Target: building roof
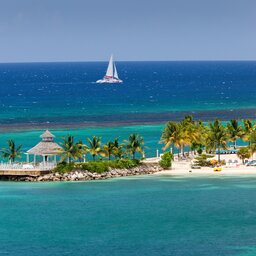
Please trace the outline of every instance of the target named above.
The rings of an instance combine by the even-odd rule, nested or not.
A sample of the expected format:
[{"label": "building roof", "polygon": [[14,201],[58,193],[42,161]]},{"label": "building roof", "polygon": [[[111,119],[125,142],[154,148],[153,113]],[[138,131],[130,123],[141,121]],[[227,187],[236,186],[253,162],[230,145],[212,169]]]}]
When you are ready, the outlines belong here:
[{"label": "building roof", "polygon": [[55,136],[48,130],[47,130],[41,135],[39,136],[42,138],[55,138]]},{"label": "building roof", "polygon": [[57,143],[53,141],[54,136],[55,137],[50,131],[46,130],[40,137],[42,138],[42,141],[40,142],[35,146],[27,151],[28,154],[39,155],[56,155],[61,153],[61,151],[62,147],[57,144]]}]

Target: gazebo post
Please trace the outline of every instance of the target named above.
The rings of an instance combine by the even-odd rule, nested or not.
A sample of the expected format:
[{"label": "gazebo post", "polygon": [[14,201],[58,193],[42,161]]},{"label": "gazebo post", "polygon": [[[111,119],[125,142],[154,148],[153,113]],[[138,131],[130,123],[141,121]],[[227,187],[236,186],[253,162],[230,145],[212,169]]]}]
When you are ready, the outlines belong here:
[{"label": "gazebo post", "polygon": [[[49,163],[53,161],[56,163],[57,163],[57,155],[63,150],[55,141],[54,143],[54,138],[55,136],[48,130],[47,130],[40,136],[41,138],[41,140],[37,145],[30,149],[26,152],[28,155],[31,154],[34,156],[34,163],[35,165],[37,160],[36,157],[38,156],[42,157],[42,164],[45,166]],[[27,156],[27,160],[29,161],[29,156]]]},{"label": "gazebo post", "polygon": [[29,154],[27,154],[26,159],[27,163],[29,163]]}]

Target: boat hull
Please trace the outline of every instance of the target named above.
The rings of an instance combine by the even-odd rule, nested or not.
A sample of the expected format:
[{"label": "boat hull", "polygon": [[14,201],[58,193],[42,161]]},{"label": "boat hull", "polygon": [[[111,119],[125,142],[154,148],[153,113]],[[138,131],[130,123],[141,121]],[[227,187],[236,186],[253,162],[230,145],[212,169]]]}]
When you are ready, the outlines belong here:
[{"label": "boat hull", "polygon": [[100,80],[95,81],[97,82],[95,83],[110,83],[114,84],[119,83],[123,83],[123,81],[119,79],[115,79],[111,78],[107,79],[108,78],[104,78]]}]

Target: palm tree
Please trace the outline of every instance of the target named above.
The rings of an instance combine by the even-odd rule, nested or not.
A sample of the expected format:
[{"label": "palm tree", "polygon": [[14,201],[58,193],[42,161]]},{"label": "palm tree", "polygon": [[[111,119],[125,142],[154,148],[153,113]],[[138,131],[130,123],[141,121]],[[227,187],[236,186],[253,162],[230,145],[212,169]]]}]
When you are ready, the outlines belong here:
[{"label": "palm tree", "polygon": [[107,142],[103,147],[104,155],[110,160],[112,155],[114,155],[115,150],[115,146],[113,142],[111,141]]},{"label": "palm tree", "polygon": [[195,122],[193,126],[193,132],[191,135],[191,148],[194,152],[196,150],[198,154],[202,154],[202,153],[204,149],[206,144],[206,140],[208,132],[208,127],[205,126],[203,122],[199,121],[197,122]]},{"label": "palm tree", "polygon": [[96,136],[93,136],[92,139],[88,138],[87,140],[89,144],[89,146],[87,146],[87,152],[89,152],[92,156],[94,161],[95,159],[95,157],[99,155],[103,155],[103,151],[101,147],[101,138]]},{"label": "palm tree", "polygon": [[173,122],[172,121],[168,122],[162,132],[162,137],[161,135],[160,143],[166,144],[165,145],[163,148],[163,150],[165,150],[170,147],[172,150],[173,153],[174,151],[174,144],[175,144],[177,140],[178,130],[178,126],[177,122]]},{"label": "palm tree", "polygon": [[220,123],[218,119],[216,119],[212,124],[210,121],[209,126],[209,133],[207,139],[207,149],[214,150],[214,152],[217,148],[218,152],[218,162],[220,162],[220,148],[227,149],[227,145],[228,135],[225,127]]},{"label": "palm tree", "polygon": [[243,128],[239,125],[237,120],[233,119],[227,124],[228,133],[230,138],[233,143],[234,149],[236,149],[236,143],[237,139],[241,138],[243,134]]},{"label": "palm tree", "polygon": [[242,122],[243,120],[244,129],[243,140],[248,142],[249,147],[251,143],[250,140],[251,134],[254,130],[255,129],[254,124],[250,119],[243,119]]},{"label": "palm tree", "polygon": [[242,147],[237,151],[237,155],[242,161],[244,165],[244,160],[247,159],[249,159],[251,156],[251,151],[249,147]]},{"label": "palm tree", "polygon": [[135,133],[130,135],[127,141],[125,141],[126,145],[126,148],[128,152],[132,154],[132,158],[135,159],[135,153],[137,152],[142,154],[144,153],[143,148],[144,150],[144,141],[143,137]]},{"label": "palm tree", "polygon": [[252,159],[256,151],[256,131],[254,130],[253,130],[250,135],[249,142],[250,140],[250,145],[248,147],[251,153]]},{"label": "palm tree", "polygon": [[116,138],[113,143],[114,145],[114,150],[113,155],[114,153],[115,158],[120,159],[121,159],[124,154],[125,153],[123,149],[124,145],[119,143],[119,142],[118,138]]},{"label": "palm tree", "polygon": [[1,150],[2,156],[5,158],[9,158],[7,159],[11,162],[14,162],[16,158],[20,158],[21,157],[21,153],[23,153],[19,150],[21,150],[22,145],[16,146],[14,141],[12,140],[8,140],[7,143],[8,144],[8,148],[4,148]]},{"label": "palm tree", "polygon": [[162,137],[161,135],[160,143],[164,143],[165,145],[162,150],[166,150],[168,147],[172,147],[172,151],[174,152],[174,146],[179,149],[178,156],[180,152],[184,155],[184,148],[187,144],[187,146],[191,145],[192,141],[192,139],[195,139],[195,131],[193,128],[194,123],[193,122],[191,118],[193,117],[189,116],[184,118],[181,122],[177,123],[178,122],[167,122],[166,126],[162,132]]},{"label": "palm tree", "polygon": [[62,138],[63,140],[62,144],[61,142],[62,148],[61,152],[63,156],[62,159],[63,160],[67,159],[67,162],[70,163],[72,158],[75,159],[82,158],[83,156],[84,150],[83,145],[81,141],[77,143],[74,142],[74,136],[68,135],[67,136]]}]

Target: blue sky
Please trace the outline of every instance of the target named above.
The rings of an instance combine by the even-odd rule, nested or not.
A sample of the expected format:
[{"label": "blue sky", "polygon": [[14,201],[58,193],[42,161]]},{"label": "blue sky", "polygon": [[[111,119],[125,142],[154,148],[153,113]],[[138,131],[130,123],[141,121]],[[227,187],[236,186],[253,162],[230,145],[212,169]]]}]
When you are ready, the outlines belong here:
[{"label": "blue sky", "polygon": [[112,52],[118,60],[256,60],[256,0],[110,0],[0,0],[0,62],[60,61],[83,61],[106,60]]}]

